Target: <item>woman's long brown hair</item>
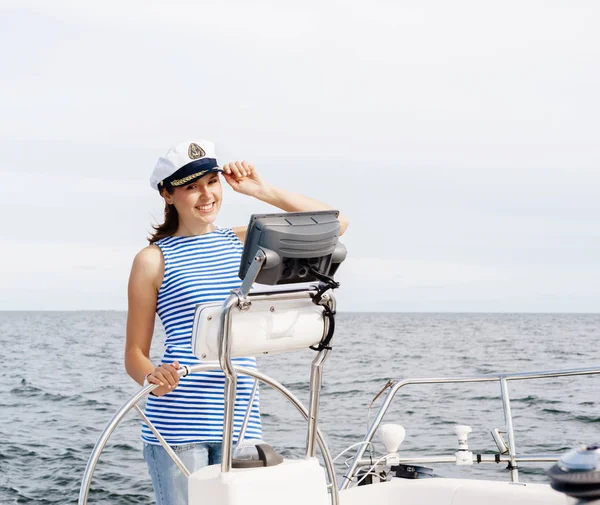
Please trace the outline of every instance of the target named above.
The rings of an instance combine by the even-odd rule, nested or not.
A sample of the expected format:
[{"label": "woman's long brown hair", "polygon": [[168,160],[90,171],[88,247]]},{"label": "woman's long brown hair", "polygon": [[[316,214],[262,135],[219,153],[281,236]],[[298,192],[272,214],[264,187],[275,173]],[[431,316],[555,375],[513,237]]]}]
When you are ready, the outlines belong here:
[{"label": "woman's long brown hair", "polygon": [[[179,215],[174,205],[170,205],[165,201],[164,218],[163,224],[153,225],[154,232],[148,239],[149,243],[152,244],[163,238],[173,235],[177,231],[179,224]],[[167,188],[166,190],[170,193],[173,193],[173,188]]]}]

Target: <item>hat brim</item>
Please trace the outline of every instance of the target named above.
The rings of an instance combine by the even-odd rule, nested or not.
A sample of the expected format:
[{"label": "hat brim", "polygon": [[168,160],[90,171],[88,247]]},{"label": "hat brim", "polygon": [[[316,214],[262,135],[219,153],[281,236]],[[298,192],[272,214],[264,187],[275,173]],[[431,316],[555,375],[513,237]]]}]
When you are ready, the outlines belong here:
[{"label": "hat brim", "polygon": [[225,172],[218,166],[216,160],[211,158],[205,158],[200,160],[196,160],[180,168],[173,174],[159,183],[159,189],[165,187],[178,187],[190,184],[211,173]]}]

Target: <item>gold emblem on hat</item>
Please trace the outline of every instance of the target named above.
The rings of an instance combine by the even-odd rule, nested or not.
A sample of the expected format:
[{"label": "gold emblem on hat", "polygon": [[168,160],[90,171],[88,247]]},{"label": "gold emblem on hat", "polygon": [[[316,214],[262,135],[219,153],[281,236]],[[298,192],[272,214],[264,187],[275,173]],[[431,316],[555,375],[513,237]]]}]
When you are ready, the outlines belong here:
[{"label": "gold emblem on hat", "polygon": [[188,155],[190,159],[197,159],[205,156],[206,154],[204,150],[198,145],[195,143],[191,143],[188,150]]}]

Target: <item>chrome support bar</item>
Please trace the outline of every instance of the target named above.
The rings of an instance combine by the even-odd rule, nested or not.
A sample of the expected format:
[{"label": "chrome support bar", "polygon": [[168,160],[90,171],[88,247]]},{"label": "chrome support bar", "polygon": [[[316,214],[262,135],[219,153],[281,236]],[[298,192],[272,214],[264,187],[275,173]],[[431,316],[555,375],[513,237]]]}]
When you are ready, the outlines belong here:
[{"label": "chrome support bar", "polygon": [[190,477],[190,473],[181,460],[169,445],[140,408],[136,403],[133,407],[141,418],[150,429],[159,441],[173,461],[186,477]]},{"label": "chrome support bar", "polygon": [[[399,464],[404,464],[409,465],[420,464],[443,463],[452,463],[456,461],[456,456],[434,456],[432,457],[426,457],[418,458],[420,457],[410,458],[403,458],[399,460]],[[378,458],[363,458],[358,461],[358,467],[370,467],[374,465]],[[383,459],[379,464],[385,466],[385,462]]]},{"label": "chrome support bar", "polygon": [[[86,466],[82,480],[78,501],[78,505],[87,505],[89,490],[94,471],[103,450],[111,435],[127,413],[152,390],[158,386],[151,384],[141,389],[131,397],[115,414],[107,425],[96,443]],[[241,374],[250,376],[266,384],[283,395],[299,411],[306,421],[309,413],[296,396],[281,384],[268,376],[257,371],[236,366],[236,371]],[[317,439],[324,461],[329,481],[333,485],[331,489],[332,497],[332,505],[339,505],[339,498],[337,482],[331,454],[320,429],[317,427]],[[190,373],[218,370],[220,365],[213,363],[193,365],[186,369],[177,370],[180,376]]]},{"label": "chrome support bar", "polygon": [[363,440],[364,443],[360,445],[353,460],[352,464],[344,475],[340,487],[340,491],[348,488],[358,468],[358,464],[365,452],[366,448],[373,439],[374,435],[380,424],[397,390],[399,389],[398,382],[394,382],[387,394],[382,404],[378,410],[374,420],[369,427],[366,435]]},{"label": "chrome support bar", "polygon": [[242,425],[240,431],[234,452],[239,447],[240,443],[244,440],[252,409],[254,402],[255,397],[258,389],[258,380],[255,379],[253,388],[250,397],[248,405]]},{"label": "chrome support bar", "polygon": [[507,380],[506,378],[501,378],[500,383],[501,395],[503,406],[505,420],[505,424],[508,438],[508,445],[510,460],[509,467],[511,479],[511,482],[519,482],[518,471],[518,467],[516,457],[516,452],[514,432],[508,387]]},{"label": "chrome support bar", "polygon": [[[399,463],[409,465],[444,463],[456,463],[456,456],[432,456],[430,457],[420,457],[400,458]],[[540,454],[538,455],[516,455],[514,459],[518,462],[533,463],[540,463],[557,462],[561,456],[560,454]],[[512,461],[509,455],[473,454],[473,464],[491,464],[508,463]],[[371,467],[378,458],[364,458],[358,461],[358,467]]]},{"label": "chrome support bar", "polygon": [[253,261],[248,269],[240,288],[241,293],[244,298],[250,293],[250,290],[260,271],[266,259],[265,253],[259,248]]},{"label": "chrome support bar", "polygon": [[309,407],[308,425],[306,447],[306,457],[315,457],[315,448],[316,430],[318,418],[319,403],[322,378],[322,365],[327,360],[330,350],[324,349],[317,354],[311,365]]},{"label": "chrome support bar", "polygon": [[238,292],[232,292],[225,302],[221,314],[219,334],[219,362],[225,376],[224,387],[224,415],[223,422],[222,455],[221,472],[226,473],[231,470],[232,460],[232,444],[237,383],[237,374],[233,366],[231,359],[231,341],[230,337],[231,323],[231,310],[239,304],[241,300]]},{"label": "chrome support bar", "polygon": [[[344,475],[340,486],[341,490],[348,488],[358,468],[358,463],[362,458],[368,445],[372,440],[396,393],[404,386],[414,384],[475,383],[508,381],[513,380],[523,380],[600,374],[600,367],[579,368],[544,371],[488,374],[460,377],[418,378],[393,381],[389,391],[381,405],[363,440],[365,443],[360,446],[356,453],[351,466]],[[509,444],[514,452],[514,433],[511,429],[513,439],[509,438]],[[508,414],[510,418],[512,427],[512,418],[509,405]],[[519,460],[525,461],[522,455]]]},{"label": "chrome support bar", "polygon": [[[320,398],[323,371],[322,367],[329,356],[331,349],[325,348],[319,352],[313,361],[311,366],[310,387],[309,413],[307,434],[306,451],[306,457],[315,457],[315,452],[316,429],[318,421],[319,402]],[[322,303],[327,305],[331,311],[335,314],[336,308],[336,300],[330,289],[322,295],[321,299]],[[330,323],[327,319],[325,326],[321,342],[325,339],[330,330]]]},{"label": "chrome support bar", "polygon": [[555,462],[559,460],[562,454],[541,454],[537,455],[533,454],[531,455],[516,455],[515,457],[517,462],[523,462],[527,463],[538,462]]}]

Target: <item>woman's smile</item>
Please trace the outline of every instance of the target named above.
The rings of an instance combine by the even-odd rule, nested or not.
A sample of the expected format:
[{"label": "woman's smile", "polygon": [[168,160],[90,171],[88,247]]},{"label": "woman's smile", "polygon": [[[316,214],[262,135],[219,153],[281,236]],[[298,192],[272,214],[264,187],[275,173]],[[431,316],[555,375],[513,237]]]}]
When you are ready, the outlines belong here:
[{"label": "woman's smile", "polygon": [[215,202],[211,202],[210,204],[202,205],[198,205],[194,207],[200,212],[204,213],[208,213],[215,209]]}]

